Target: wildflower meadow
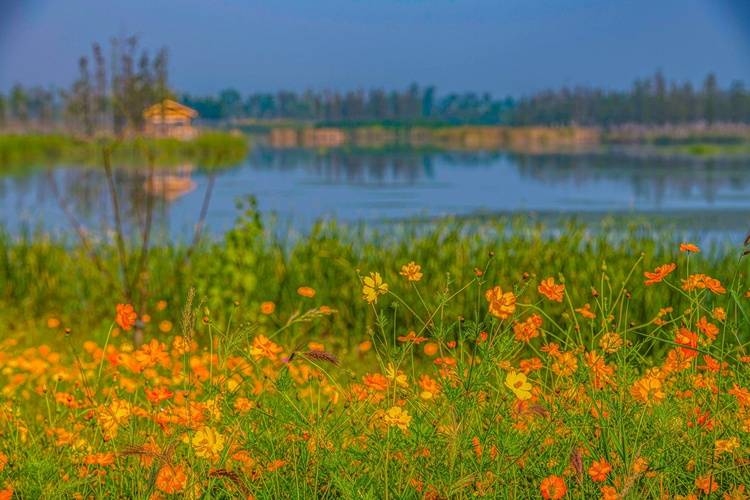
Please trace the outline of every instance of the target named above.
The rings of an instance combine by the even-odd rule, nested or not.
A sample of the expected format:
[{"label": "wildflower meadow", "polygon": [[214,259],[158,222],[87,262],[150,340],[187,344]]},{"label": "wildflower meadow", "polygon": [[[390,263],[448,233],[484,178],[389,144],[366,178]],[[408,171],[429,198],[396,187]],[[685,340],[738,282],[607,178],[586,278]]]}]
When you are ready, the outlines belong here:
[{"label": "wildflower meadow", "polygon": [[[506,239],[487,252],[450,256],[463,271],[454,274],[385,244],[377,266],[345,261],[351,272],[343,278],[305,280],[288,268],[280,288],[260,278],[250,294],[213,301],[209,285],[187,286],[174,298],[159,298],[159,288],[137,307],[99,295],[101,317],[65,316],[65,303],[8,333],[0,344],[0,498],[471,498],[748,498],[750,425],[749,297],[741,255],[706,257],[696,243],[663,243],[639,254],[630,241],[597,244],[605,255],[630,254],[613,265],[596,258],[595,244],[569,260],[580,270],[523,267],[508,268],[513,242]],[[520,247],[566,251],[564,237],[549,237]],[[15,242],[5,247],[5,260],[24,254]],[[254,266],[268,268],[271,256],[260,256]]]}]

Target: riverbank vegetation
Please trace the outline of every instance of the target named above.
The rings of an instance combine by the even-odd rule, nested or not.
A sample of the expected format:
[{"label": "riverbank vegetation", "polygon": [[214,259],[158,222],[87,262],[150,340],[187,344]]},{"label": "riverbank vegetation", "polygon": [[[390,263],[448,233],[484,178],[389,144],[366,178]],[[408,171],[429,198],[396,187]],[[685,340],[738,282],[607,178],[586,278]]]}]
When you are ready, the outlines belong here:
[{"label": "riverbank vegetation", "polygon": [[0,169],[11,169],[25,167],[63,165],[67,164],[82,165],[101,165],[103,161],[103,151],[109,151],[113,164],[126,166],[130,165],[142,167],[149,165],[164,166],[188,163],[204,167],[226,166],[240,163],[247,155],[249,146],[248,139],[245,135],[220,132],[205,132],[190,140],[182,140],[167,138],[133,137],[120,140],[108,137],[96,139],[82,138],[68,135],[46,134],[24,134],[0,135]]},{"label": "riverbank vegetation", "polygon": [[155,247],[137,277],[128,301],[123,300],[116,273],[133,268],[119,265],[117,245],[98,247],[99,270],[90,264],[89,250],[38,238],[0,240],[1,314],[6,333],[0,347],[0,431],[0,485],[3,496],[83,498],[125,494],[132,497],[247,498],[452,498],[473,496],[535,498],[655,498],[708,495],[742,498],[750,481],[747,467],[749,386],[747,266],[738,249],[722,252],[632,228],[624,232],[569,226],[553,233],[519,223],[467,227],[452,222],[386,237],[329,225],[291,243],[275,240],[250,208],[223,240],[193,248]]},{"label": "riverbank vegetation", "polygon": [[[575,276],[577,280],[595,280],[607,268],[611,280],[624,280],[628,272],[653,268],[668,257],[676,239],[658,226],[642,223],[623,226],[622,220],[588,226],[560,220],[560,231],[519,219],[495,219],[461,222],[453,219],[434,223],[396,225],[378,231],[361,226],[349,227],[326,222],[315,226],[308,236],[292,239],[263,223],[250,202],[234,228],[219,240],[204,240],[196,244],[154,244],[143,258],[138,232],[132,241],[124,235],[125,261],[115,240],[58,241],[28,233],[19,237],[4,235],[0,241],[0,312],[20,311],[31,326],[43,325],[49,313],[68,323],[75,318],[93,328],[109,309],[98,297],[112,292],[142,308],[148,303],[162,298],[172,303],[179,301],[188,287],[194,287],[210,309],[233,314],[237,320],[255,321],[258,309],[263,301],[285,302],[296,296],[298,286],[313,282],[326,284],[317,286],[317,297],[340,312],[333,320],[337,331],[366,331],[372,327],[365,305],[354,300],[360,295],[356,274],[363,269],[385,266],[408,258],[419,259],[426,276],[422,283],[436,289],[449,281],[470,281],[476,266],[470,264],[492,256],[499,280],[516,282],[531,277],[533,273]],[[629,315],[637,322],[649,321],[654,304],[667,302],[683,307],[679,293],[663,288],[646,294],[634,293],[629,303]],[[725,275],[737,267],[736,251],[716,244],[692,258],[711,274]],[[568,293],[574,303],[591,302],[590,289],[571,287]],[[468,304],[455,300],[444,312],[457,317]],[[224,308],[236,300],[246,307],[240,316]],[[643,259],[633,268],[641,251]]]}]

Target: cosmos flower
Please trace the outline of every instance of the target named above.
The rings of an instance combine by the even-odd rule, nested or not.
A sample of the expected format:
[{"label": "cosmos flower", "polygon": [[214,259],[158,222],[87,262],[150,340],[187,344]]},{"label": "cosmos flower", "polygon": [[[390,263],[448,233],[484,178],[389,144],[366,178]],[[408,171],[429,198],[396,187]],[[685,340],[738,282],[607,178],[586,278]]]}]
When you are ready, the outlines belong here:
[{"label": "cosmos flower", "polygon": [[187,478],[184,466],[181,465],[173,466],[169,464],[165,464],[158,471],[155,482],[157,488],[164,493],[169,494],[181,493],[184,490],[187,483]]},{"label": "cosmos flower", "polygon": [[606,459],[602,458],[599,460],[593,462],[591,466],[588,470],[588,474],[594,482],[602,482],[606,480],[608,475],[612,470],[611,466]]},{"label": "cosmos flower", "polygon": [[136,322],[137,318],[137,314],[131,304],[117,304],[116,309],[115,322],[125,331],[131,331]]},{"label": "cosmos flower", "polygon": [[700,248],[696,245],[691,243],[686,243],[684,242],[680,244],[679,249],[681,252],[694,253],[698,253],[700,252]]},{"label": "cosmos flower", "polygon": [[563,498],[567,492],[567,487],[562,477],[555,475],[550,475],[542,480],[540,487],[540,491],[544,499],[549,500],[558,500]]},{"label": "cosmos flower", "polygon": [[564,296],[565,284],[555,284],[555,281],[553,277],[549,277],[543,280],[542,280],[537,289],[539,293],[545,296],[549,300],[558,302],[562,302]]},{"label": "cosmos flower", "polygon": [[384,283],[382,277],[378,272],[371,272],[370,275],[363,278],[363,283],[362,292],[364,300],[369,303],[376,303],[379,296],[388,292],[388,285]]},{"label": "cosmos flower", "polygon": [[511,371],[507,373],[505,380],[505,386],[511,390],[519,400],[526,400],[530,399],[532,395],[531,391],[533,387],[531,383],[528,380],[525,374],[515,371]]},{"label": "cosmos flower", "polygon": [[515,312],[516,304],[516,298],[513,292],[504,292],[500,286],[496,286],[485,292],[485,297],[489,305],[489,310],[490,314],[500,319],[506,319]]},{"label": "cosmos flower", "polygon": [[660,282],[676,269],[677,265],[673,263],[669,263],[660,266],[656,268],[653,272],[644,272],[644,276],[647,278],[644,282],[644,285],[649,286]]},{"label": "cosmos flower", "polygon": [[402,431],[406,432],[412,419],[408,412],[400,407],[394,406],[386,411],[383,417],[384,420],[387,425],[397,427]]},{"label": "cosmos flower", "polygon": [[412,261],[402,266],[399,274],[405,277],[408,281],[415,282],[420,281],[424,274],[421,271],[421,266]]},{"label": "cosmos flower", "polygon": [[214,461],[219,458],[219,453],[224,449],[224,437],[214,429],[207,426],[203,426],[195,432],[190,440],[196,455],[196,456]]}]

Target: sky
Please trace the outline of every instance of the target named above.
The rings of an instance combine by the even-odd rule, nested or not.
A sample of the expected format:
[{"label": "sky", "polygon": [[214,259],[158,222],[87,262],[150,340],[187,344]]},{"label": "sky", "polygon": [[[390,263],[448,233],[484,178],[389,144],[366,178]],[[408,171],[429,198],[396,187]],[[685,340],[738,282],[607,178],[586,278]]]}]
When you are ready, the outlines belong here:
[{"label": "sky", "polygon": [[170,53],[170,82],[179,91],[205,95],[232,86],[243,93],[276,90],[402,88],[413,82],[436,85],[441,93],[468,90],[518,96],[565,85],[585,85],[624,89],[637,77],[647,76],[660,69],[669,79],[699,81],[712,70],[724,85],[737,78],[750,83],[750,0],[240,0],[0,0],[0,92],[15,84],[68,86],[76,76],[78,57],[89,53],[92,42],[107,44],[112,35],[138,34],[142,46],[153,50],[165,45]]}]

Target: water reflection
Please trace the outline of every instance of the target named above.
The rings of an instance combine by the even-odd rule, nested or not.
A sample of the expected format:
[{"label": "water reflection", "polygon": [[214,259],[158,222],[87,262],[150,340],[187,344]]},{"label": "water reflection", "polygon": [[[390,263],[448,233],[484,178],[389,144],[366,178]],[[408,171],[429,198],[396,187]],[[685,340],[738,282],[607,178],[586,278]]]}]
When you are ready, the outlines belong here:
[{"label": "water reflection", "polygon": [[256,196],[262,211],[272,213],[295,228],[303,231],[319,218],[333,217],[347,221],[379,221],[424,216],[527,213],[608,214],[681,214],[698,225],[707,225],[712,217],[732,214],[740,232],[745,230],[743,213],[750,208],[750,170],[747,162],[703,162],[684,159],[637,158],[617,152],[577,154],[522,154],[503,152],[434,151],[413,149],[381,150],[335,149],[331,150],[277,149],[257,146],[242,165],[217,173],[210,173],[192,164],[166,170],[118,168],[113,171],[114,193],[104,169],[64,165],[53,168],[30,168],[25,174],[0,178],[0,222],[16,234],[25,227],[36,227],[59,234],[76,234],[76,224],[89,233],[108,234],[117,223],[112,206],[115,197],[120,208],[120,223],[125,233],[135,238],[146,224],[151,224],[157,235],[174,239],[193,239],[197,226],[217,236],[231,227],[237,215],[235,200],[248,195]]},{"label": "water reflection", "polygon": [[738,196],[746,201],[750,195],[748,185],[750,174],[746,169],[750,163],[740,162],[706,162],[685,160],[669,160],[650,158],[636,158],[615,154],[590,154],[586,155],[513,155],[513,161],[522,177],[552,186],[568,182],[583,185],[605,181],[621,183],[630,186],[636,199],[648,202],[658,206],[671,196],[687,200],[701,200],[710,205],[727,196]]}]

